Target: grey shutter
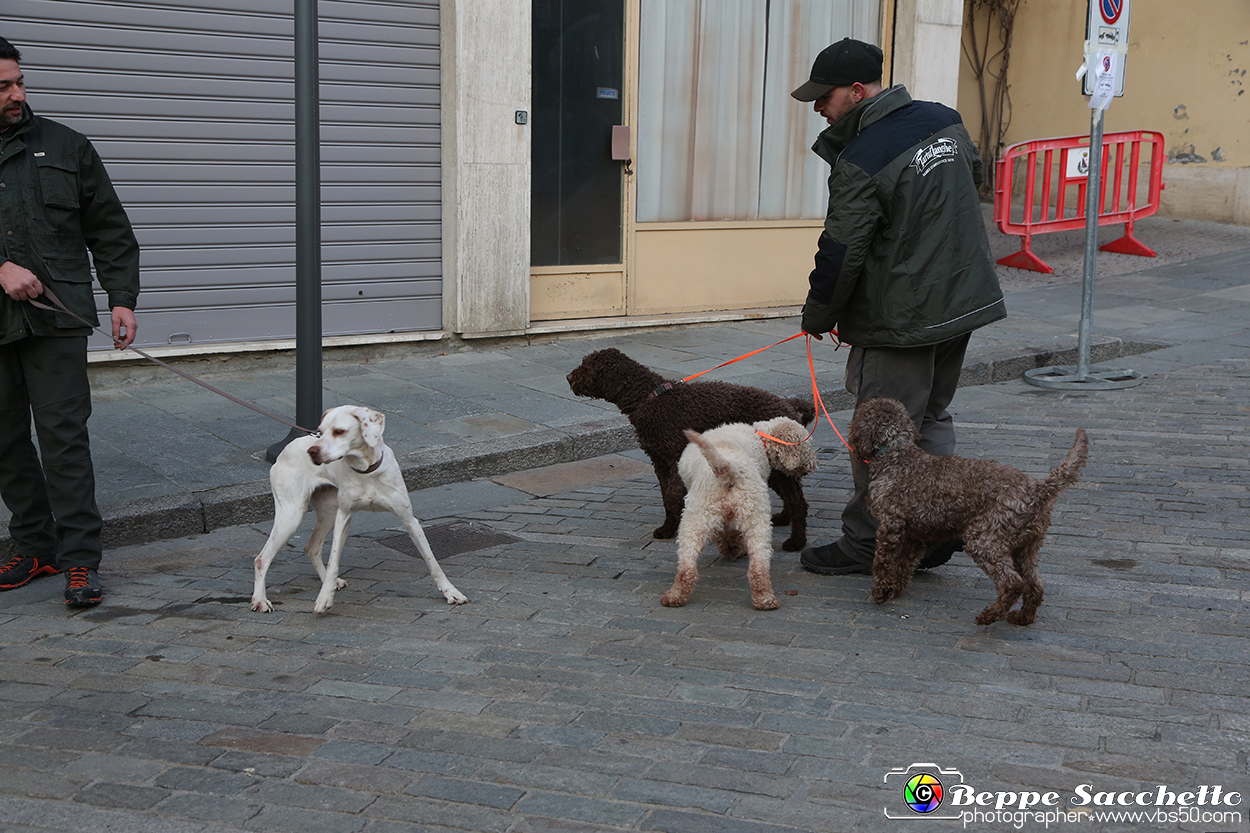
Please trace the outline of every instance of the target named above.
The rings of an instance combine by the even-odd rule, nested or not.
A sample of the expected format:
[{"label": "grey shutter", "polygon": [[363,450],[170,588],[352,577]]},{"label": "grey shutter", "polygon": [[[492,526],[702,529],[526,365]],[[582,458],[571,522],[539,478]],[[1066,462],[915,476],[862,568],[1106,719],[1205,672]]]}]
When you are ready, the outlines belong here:
[{"label": "grey shutter", "polygon": [[[136,229],[143,252],[139,319],[140,345],[289,338],[294,335],[294,199],[293,8],[291,0],[221,0],[212,4],[167,0],[156,7],[138,3],[5,0],[5,36],[21,50],[32,109],[87,134],[101,154]],[[319,4],[322,168],[323,330],[326,336],[438,329],[441,325],[440,81],[438,0],[381,3],[322,0]],[[108,346],[95,336],[92,347]]]}]

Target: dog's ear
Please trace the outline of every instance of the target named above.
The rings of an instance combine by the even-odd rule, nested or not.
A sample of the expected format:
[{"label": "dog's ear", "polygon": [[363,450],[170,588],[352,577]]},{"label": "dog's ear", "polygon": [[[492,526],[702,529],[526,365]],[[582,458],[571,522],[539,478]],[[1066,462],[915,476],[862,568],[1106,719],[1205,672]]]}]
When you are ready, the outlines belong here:
[{"label": "dog's ear", "polygon": [[383,413],[368,408],[356,407],[354,412],[360,424],[362,437],[367,445],[375,448],[381,445],[385,422],[385,417]]},{"label": "dog's ear", "polygon": [[810,443],[807,429],[795,420],[785,417],[781,417],[762,422],[755,423],[753,427],[763,436],[765,451],[771,468],[796,476],[802,476],[816,469],[816,459]]}]

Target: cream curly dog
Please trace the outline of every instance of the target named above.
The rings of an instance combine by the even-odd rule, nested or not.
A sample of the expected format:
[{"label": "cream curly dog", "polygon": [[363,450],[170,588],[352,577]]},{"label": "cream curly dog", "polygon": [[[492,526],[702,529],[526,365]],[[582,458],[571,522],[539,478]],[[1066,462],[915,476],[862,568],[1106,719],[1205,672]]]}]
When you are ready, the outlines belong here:
[{"label": "cream curly dog", "polygon": [[674,584],[661,598],[663,606],[678,607],[688,602],[698,577],[697,559],[708,538],[715,540],[721,553],[731,558],[749,555],[748,575],[754,608],[762,610],[776,609],[780,604],[772,590],[769,567],[773,549],[768,477],[775,470],[798,479],[816,469],[817,462],[806,429],[792,418],[780,417],[752,424],[732,423],[701,433],[685,430],[689,444],[679,459],[678,470],[686,488],[685,504],[677,531],[678,568]]},{"label": "cream curly dog", "polygon": [[[872,599],[880,604],[905,592],[928,543],[963,537],[964,549],[997,585],[997,598],[976,617],[976,624],[989,624],[1004,618],[1016,625],[1032,624],[1043,597],[1043,584],[1037,567],[1038,553],[1051,520],[1052,509],[1061,491],[1076,481],[1089,453],[1087,433],[1078,427],[1073,447],[1044,480],[1034,479],[1009,466],[994,462],[928,454],[916,445],[919,434],[905,407],[897,400],[880,397],[867,400],[857,408],[848,431],[848,444],[869,466],[868,508],[879,525],[873,567]],[[1020,610],[1008,612],[1017,599],[1022,598]]]}]

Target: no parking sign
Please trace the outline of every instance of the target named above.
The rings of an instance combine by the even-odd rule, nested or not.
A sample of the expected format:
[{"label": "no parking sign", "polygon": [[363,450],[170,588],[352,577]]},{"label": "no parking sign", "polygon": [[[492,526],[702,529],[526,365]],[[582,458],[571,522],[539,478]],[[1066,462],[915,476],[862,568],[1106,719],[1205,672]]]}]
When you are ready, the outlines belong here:
[{"label": "no parking sign", "polygon": [[1085,63],[1078,74],[1083,77],[1083,93],[1091,97],[1089,107],[1096,109],[1107,109],[1112,97],[1122,96],[1124,87],[1124,68],[1127,51],[1131,0],[1089,0],[1085,49]]}]

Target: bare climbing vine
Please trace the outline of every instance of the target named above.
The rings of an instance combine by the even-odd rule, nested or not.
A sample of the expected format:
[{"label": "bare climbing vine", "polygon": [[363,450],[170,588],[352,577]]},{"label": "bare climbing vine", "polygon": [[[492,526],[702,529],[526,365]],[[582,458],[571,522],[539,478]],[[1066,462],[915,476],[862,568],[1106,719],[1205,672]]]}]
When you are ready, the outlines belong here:
[{"label": "bare climbing vine", "polygon": [[1008,74],[1016,15],[1024,0],[966,0],[965,35],[962,40],[962,51],[970,66],[977,83],[981,108],[981,116],[978,146],[985,172],[982,193],[986,195],[994,193],[994,164],[1005,145],[1004,139],[1011,120],[1011,104]]}]

